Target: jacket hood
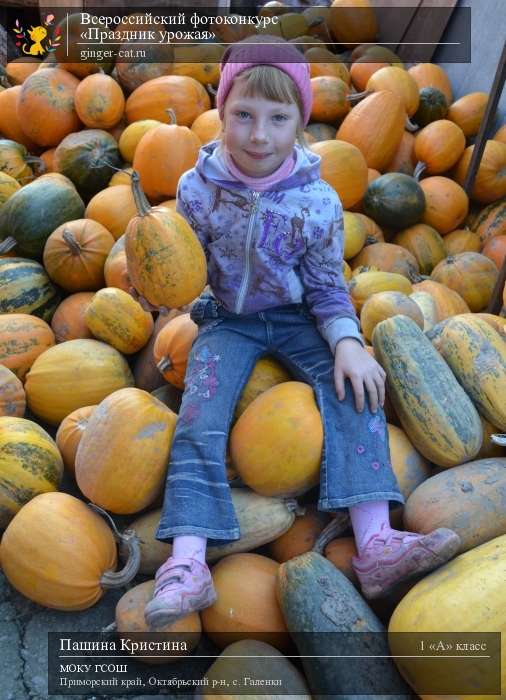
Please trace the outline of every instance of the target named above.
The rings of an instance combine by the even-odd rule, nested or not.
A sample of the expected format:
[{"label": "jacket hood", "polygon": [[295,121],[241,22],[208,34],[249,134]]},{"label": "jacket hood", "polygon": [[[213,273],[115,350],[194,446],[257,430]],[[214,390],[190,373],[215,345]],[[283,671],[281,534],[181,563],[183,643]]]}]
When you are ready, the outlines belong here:
[{"label": "jacket hood", "polygon": [[[248,186],[231,174],[226,165],[221,141],[215,140],[200,148],[199,156],[195,167],[200,176],[205,180],[221,186],[236,188],[247,188]],[[296,159],[293,171],[288,178],[275,184],[271,190],[284,190],[303,185],[316,180],[320,179],[320,166],[321,156],[307,150],[296,144],[294,148]]]}]

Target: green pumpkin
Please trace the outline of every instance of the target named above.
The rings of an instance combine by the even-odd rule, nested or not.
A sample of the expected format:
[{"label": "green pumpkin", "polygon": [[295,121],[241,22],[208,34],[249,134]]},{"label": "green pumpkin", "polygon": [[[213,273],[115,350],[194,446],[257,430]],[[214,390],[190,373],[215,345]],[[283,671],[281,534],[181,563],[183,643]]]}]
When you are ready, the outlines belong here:
[{"label": "green pumpkin", "polygon": [[87,201],[107,186],[114,172],[114,168],[121,168],[123,163],[116,141],[113,136],[104,130],[96,129],[86,129],[79,132],[70,134],[63,139],[57,147],[54,156],[55,169],[70,179],[74,184],[80,195]]},{"label": "green pumpkin", "polygon": [[422,189],[414,177],[401,173],[388,173],[381,176],[369,184],[363,199],[363,212],[381,226],[396,230],[404,229],[420,222],[425,209],[425,196]]},{"label": "green pumpkin", "polygon": [[435,87],[425,87],[420,90],[420,96],[419,107],[413,117],[413,121],[421,127],[423,127],[434,121],[444,119],[448,111],[448,103],[443,93]]},{"label": "green pumpkin", "polygon": [[0,241],[11,235],[17,242],[16,252],[25,257],[41,259],[46,240],[56,228],[67,221],[83,218],[84,214],[84,203],[70,180],[60,175],[53,173],[49,173],[22,187],[10,197],[0,210]]},{"label": "green pumpkin", "polygon": [[23,313],[37,316],[49,323],[60,301],[60,296],[50,280],[42,265],[32,260],[15,257],[0,258],[0,314],[13,313]]}]

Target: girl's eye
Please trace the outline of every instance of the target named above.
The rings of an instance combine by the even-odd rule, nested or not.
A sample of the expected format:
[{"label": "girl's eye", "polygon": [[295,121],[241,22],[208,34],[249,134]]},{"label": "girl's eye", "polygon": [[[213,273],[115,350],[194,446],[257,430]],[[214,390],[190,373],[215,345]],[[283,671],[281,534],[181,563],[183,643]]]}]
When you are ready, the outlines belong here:
[{"label": "girl's eye", "polygon": [[287,120],[287,116],[283,114],[278,114],[274,115],[274,120],[278,122],[279,123]]},{"label": "girl's eye", "polygon": [[245,119],[249,117],[250,116],[248,112],[243,110],[241,110],[236,113],[239,118],[241,119]]}]

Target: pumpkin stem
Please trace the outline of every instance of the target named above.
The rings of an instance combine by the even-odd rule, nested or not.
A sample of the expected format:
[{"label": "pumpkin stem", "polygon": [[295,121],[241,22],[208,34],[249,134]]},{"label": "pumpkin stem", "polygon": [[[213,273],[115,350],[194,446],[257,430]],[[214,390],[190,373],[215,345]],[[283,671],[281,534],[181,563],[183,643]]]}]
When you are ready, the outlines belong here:
[{"label": "pumpkin stem", "polygon": [[167,114],[169,118],[169,124],[172,125],[177,125],[177,119],[175,111],[171,108],[167,108],[165,111]]},{"label": "pumpkin stem", "polygon": [[35,166],[35,170],[37,175],[43,175],[46,171],[46,165],[43,159],[37,156],[27,155],[24,159],[27,164]]},{"label": "pumpkin stem", "polygon": [[306,507],[300,506],[295,498],[289,498],[285,500],[285,504],[289,512],[294,512],[296,516],[300,517],[306,515]]},{"label": "pumpkin stem", "polygon": [[407,115],[405,123],[405,129],[410,132],[414,132],[419,130],[419,126],[411,121],[409,117]]},{"label": "pumpkin stem", "polygon": [[373,91],[369,90],[370,91],[366,90],[361,92],[355,93],[351,93],[346,96],[346,100],[350,102],[357,102],[361,100],[371,94],[372,94]]},{"label": "pumpkin stem", "polygon": [[115,588],[124,586],[132,580],[138,572],[141,560],[141,556],[139,540],[134,530],[126,530],[122,533],[119,532],[111,516],[104,510],[95,504],[87,503],[90,508],[107,519],[113,531],[115,539],[128,550],[128,558],[124,567],[119,571],[107,571],[102,574],[99,583],[102,588]]},{"label": "pumpkin stem", "polygon": [[134,170],[131,175],[131,181],[132,191],[134,199],[138,212],[141,217],[148,215],[151,211],[151,206],[141,187],[140,182],[140,177],[138,172]]},{"label": "pumpkin stem", "polygon": [[427,165],[424,161],[419,161],[415,167],[414,171],[413,176],[416,181],[419,181],[422,174],[426,169]]},{"label": "pumpkin stem", "polygon": [[67,244],[70,250],[72,255],[76,256],[80,255],[82,248],[78,241],[75,238],[72,232],[68,229],[64,229],[62,236],[63,241]]},{"label": "pumpkin stem", "polygon": [[16,239],[11,236],[9,236],[3,240],[0,244],[0,255],[3,255],[11,251],[17,244],[17,243]]},{"label": "pumpkin stem", "polygon": [[172,369],[173,368],[173,364],[170,358],[168,357],[164,357],[156,364],[157,368],[161,374],[163,374],[167,371]]},{"label": "pumpkin stem", "polygon": [[324,549],[331,540],[335,539],[341,535],[347,530],[350,524],[350,520],[348,512],[338,512],[335,517],[321,532],[316,541],[311,551],[318,553],[323,555]]},{"label": "pumpkin stem", "polygon": [[308,30],[318,26],[324,22],[324,18],[320,16],[319,17],[315,17],[308,25]]},{"label": "pumpkin stem", "polygon": [[217,95],[217,91],[211,83],[207,83],[206,86],[207,90],[215,97]]}]

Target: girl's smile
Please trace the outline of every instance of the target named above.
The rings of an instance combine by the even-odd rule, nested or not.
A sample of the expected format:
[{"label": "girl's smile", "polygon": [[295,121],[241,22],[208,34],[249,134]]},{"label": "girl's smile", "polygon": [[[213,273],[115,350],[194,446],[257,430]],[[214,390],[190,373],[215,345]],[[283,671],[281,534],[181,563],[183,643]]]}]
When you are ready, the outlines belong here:
[{"label": "girl's smile", "polygon": [[228,96],[224,110],[223,142],[231,157],[244,174],[251,177],[265,177],[276,171],[293,151],[300,118],[299,110],[296,104],[269,100],[262,97],[245,96],[242,81],[236,80]]}]

